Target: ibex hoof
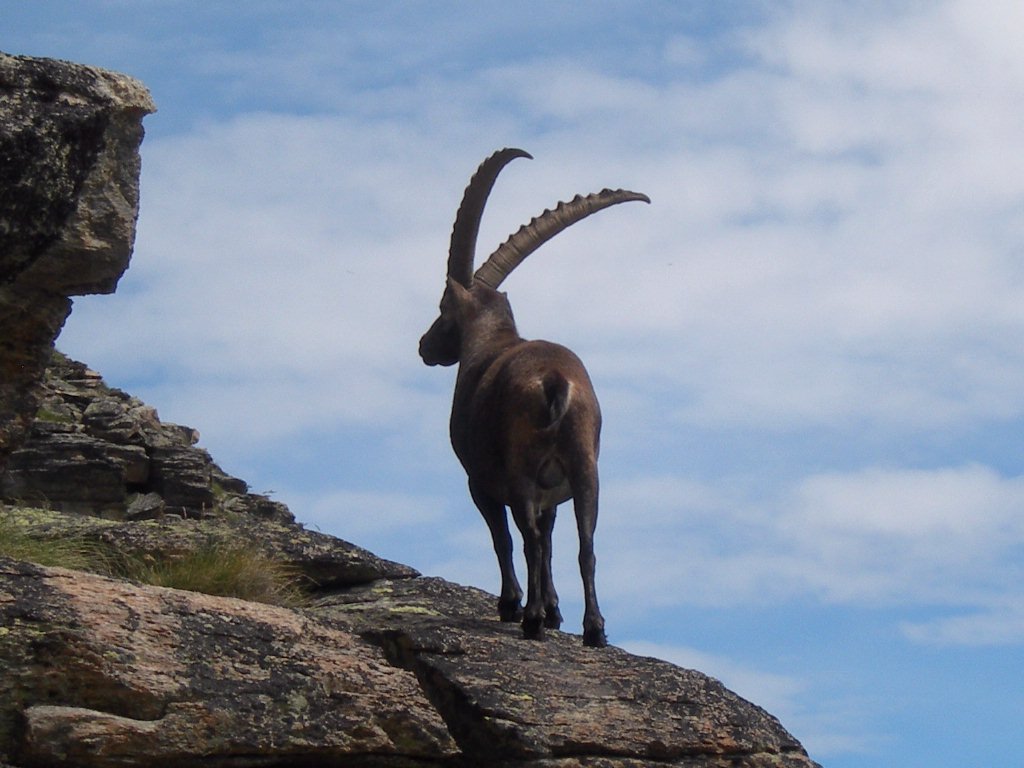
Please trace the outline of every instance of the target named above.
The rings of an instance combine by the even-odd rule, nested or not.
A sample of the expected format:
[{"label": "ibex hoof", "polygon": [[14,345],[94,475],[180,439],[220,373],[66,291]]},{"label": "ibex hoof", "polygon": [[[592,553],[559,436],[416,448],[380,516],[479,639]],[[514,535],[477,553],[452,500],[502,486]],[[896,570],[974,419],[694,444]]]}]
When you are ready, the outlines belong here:
[{"label": "ibex hoof", "polygon": [[552,609],[548,609],[545,613],[544,624],[545,628],[554,629],[559,629],[562,623],[563,619],[559,609],[556,607]]},{"label": "ibex hoof", "polygon": [[519,600],[509,601],[499,600],[498,607],[499,617],[502,622],[510,622],[521,621],[523,614],[523,610]]},{"label": "ibex hoof", "polygon": [[598,648],[606,647],[608,643],[606,635],[602,627],[597,629],[585,630],[583,637],[583,642],[584,646]]},{"label": "ibex hoof", "polygon": [[544,639],[544,628],[540,617],[533,619],[524,619],[522,623],[523,634],[526,639],[535,640],[540,640]]}]

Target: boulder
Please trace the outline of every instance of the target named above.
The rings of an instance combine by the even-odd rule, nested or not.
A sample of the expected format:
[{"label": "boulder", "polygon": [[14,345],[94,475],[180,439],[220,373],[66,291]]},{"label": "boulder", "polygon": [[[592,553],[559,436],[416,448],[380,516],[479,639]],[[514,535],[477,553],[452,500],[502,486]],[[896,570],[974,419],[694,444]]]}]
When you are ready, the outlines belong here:
[{"label": "boulder", "polygon": [[75,571],[51,569],[0,559],[0,669],[0,758],[23,765],[85,767],[171,765],[177,766],[360,765],[442,765],[459,751],[441,716],[427,699],[414,673],[390,663],[380,648],[354,634],[332,627],[311,615],[267,605],[134,584]]}]

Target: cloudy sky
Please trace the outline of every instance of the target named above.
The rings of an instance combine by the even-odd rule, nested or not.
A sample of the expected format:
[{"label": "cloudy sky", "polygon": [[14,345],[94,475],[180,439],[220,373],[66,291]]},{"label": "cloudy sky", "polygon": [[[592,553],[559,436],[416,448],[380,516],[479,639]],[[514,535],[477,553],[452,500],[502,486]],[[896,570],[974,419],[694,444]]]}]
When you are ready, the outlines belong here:
[{"label": "cloudy sky", "polygon": [[[1024,710],[1024,213],[1024,7],[1016,2],[472,2],[34,1],[5,5],[0,50],[65,58],[130,73],[148,84],[161,111],[148,118],[136,255],[115,296],[79,299],[58,345],[177,422],[195,426],[222,467],[288,504],[300,520],[433,574],[496,591],[498,580],[488,538],[446,438],[453,370],[423,367],[415,343],[436,314],[454,209],[476,164],[499,146],[521,146],[535,156],[509,165],[495,187],[479,239],[484,255],[527,219],[561,199],[611,186],[646,192],[653,205],[621,205],[578,224],[529,259],[505,284],[523,334],[571,345],[588,364],[605,411],[597,582],[612,643],[706,671],[775,714],[829,768],[1008,766],[1020,763]],[[567,628],[578,632],[582,611],[572,518],[563,511],[554,553]]]}]

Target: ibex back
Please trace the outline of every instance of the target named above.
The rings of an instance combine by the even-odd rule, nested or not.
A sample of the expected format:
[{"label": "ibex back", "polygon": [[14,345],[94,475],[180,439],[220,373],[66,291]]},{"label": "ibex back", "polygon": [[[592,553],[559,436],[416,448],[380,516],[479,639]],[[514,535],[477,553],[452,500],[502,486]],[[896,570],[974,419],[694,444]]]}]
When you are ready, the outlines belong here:
[{"label": "ibex back", "polygon": [[[623,190],[608,190],[560,204],[519,229],[474,273],[473,266],[476,239],[486,200],[501,169],[515,157],[531,157],[520,149],[503,149],[483,162],[469,183],[456,217],[448,260],[447,284],[440,303],[440,315],[420,341],[419,353],[426,365],[459,365],[450,423],[451,443],[468,476],[470,493],[489,527],[501,574],[500,618],[505,622],[520,619],[527,638],[542,638],[544,628],[558,628],[562,621],[551,571],[552,533],[557,505],[573,498],[580,543],[579,558],[585,601],[583,644],[600,647],[608,643],[596,595],[593,541],[598,509],[598,458],[601,423],[600,408],[589,377],[580,359],[565,347],[545,341],[525,341],[519,336],[506,295],[496,290],[505,277],[534,250],[567,227],[594,212],[628,200],[650,201],[644,195]],[[528,577],[526,609],[519,607],[523,594],[514,570],[506,507],[510,509],[523,538]]]}]

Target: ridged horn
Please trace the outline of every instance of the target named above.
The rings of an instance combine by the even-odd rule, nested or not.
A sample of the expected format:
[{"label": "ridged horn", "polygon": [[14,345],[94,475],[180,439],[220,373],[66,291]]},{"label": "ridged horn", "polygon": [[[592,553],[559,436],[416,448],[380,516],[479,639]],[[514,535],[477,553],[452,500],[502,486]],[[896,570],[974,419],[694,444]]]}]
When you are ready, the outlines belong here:
[{"label": "ridged horn", "polygon": [[478,280],[495,289],[524,259],[546,242],[573,224],[596,212],[616,204],[629,201],[642,201],[650,204],[650,200],[646,195],[626,190],[615,190],[606,189],[585,197],[578,195],[568,202],[559,202],[554,210],[545,210],[540,216],[533,219],[506,240],[473,275],[473,280]]},{"label": "ridged horn", "polygon": [[505,166],[514,159],[522,157],[532,159],[531,155],[523,150],[515,148],[507,148],[497,151],[481,163],[468,184],[458,210],[454,224],[450,244],[447,275],[468,288],[472,279],[476,241],[484,207],[498,175]]}]

